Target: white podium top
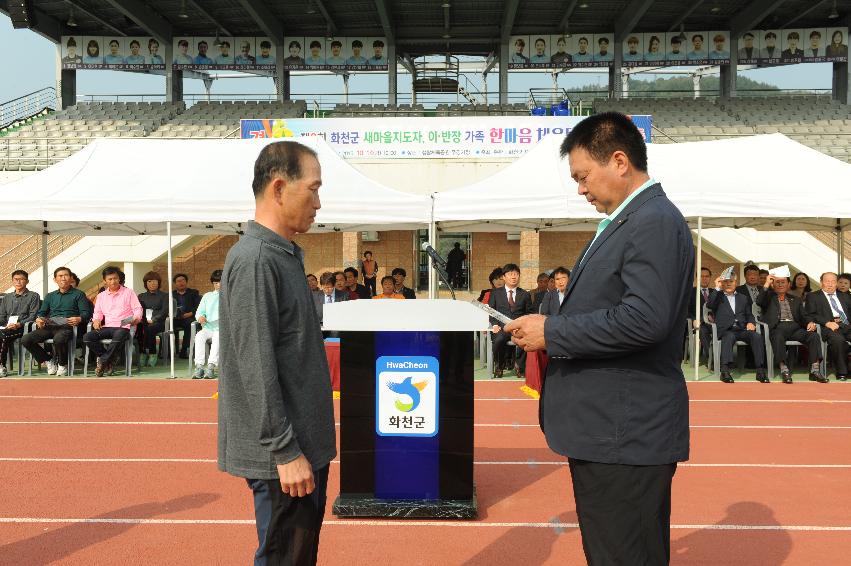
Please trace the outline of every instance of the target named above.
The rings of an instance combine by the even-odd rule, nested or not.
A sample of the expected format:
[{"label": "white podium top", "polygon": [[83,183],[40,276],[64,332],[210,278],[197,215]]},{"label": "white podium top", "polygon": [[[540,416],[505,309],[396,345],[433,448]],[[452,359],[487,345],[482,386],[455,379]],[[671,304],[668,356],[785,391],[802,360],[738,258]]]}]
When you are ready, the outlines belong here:
[{"label": "white podium top", "polygon": [[384,300],[356,300],[324,305],[323,318],[323,329],[338,331],[481,331],[489,328],[489,319],[488,314],[469,303],[444,299],[430,300],[399,300],[388,299]]}]

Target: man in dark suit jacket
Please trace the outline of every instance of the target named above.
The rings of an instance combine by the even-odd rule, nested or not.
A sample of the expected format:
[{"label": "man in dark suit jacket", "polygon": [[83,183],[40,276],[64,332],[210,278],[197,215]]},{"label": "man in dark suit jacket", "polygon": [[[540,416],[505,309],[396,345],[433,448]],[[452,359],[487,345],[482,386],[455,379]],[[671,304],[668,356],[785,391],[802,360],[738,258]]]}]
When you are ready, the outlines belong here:
[{"label": "man in dark suit jacket", "polygon": [[[504,287],[492,289],[488,303],[491,307],[513,319],[532,313],[532,301],[531,294],[518,286],[520,275],[520,269],[516,264],[510,263],[503,267]],[[492,318],[491,322],[494,326],[492,340],[492,348],[494,364],[494,377],[502,378],[508,344],[511,339],[511,335],[503,331],[500,322]],[[526,353],[520,348],[514,362],[518,378],[523,378],[525,369]]]},{"label": "man in dark suit jacket", "polygon": [[187,358],[190,340],[191,328],[195,320],[195,312],[201,301],[200,292],[196,289],[188,287],[188,275],[181,273],[173,275],[173,286],[172,295],[177,307],[173,324],[173,328],[176,337],[178,331],[183,331],[183,336],[179,352],[179,358]]},{"label": "man in dark suit jacket", "polygon": [[580,194],[608,217],[602,220],[595,236],[579,256],[558,315],[547,317],[532,314],[506,326],[516,344],[529,350],[546,349],[550,359],[541,397],[543,429],[551,449],[568,457],[584,550],[589,564],[669,564],[671,486],[677,463],[689,459],[688,394],[681,366],[683,338],[694,259],[692,235],[682,215],[647,173],[647,153],[641,133],[628,117],[617,113],[601,113],[586,118],[574,127],[561,146],[561,155],[569,155],[570,171]]},{"label": "man in dark suit jacket", "polygon": [[[323,322],[324,305],[345,301],[349,301],[349,292],[335,289],[335,274],[331,272],[325,272],[320,277],[320,288],[312,293],[314,304],[318,317],[321,326]],[[337,337],[339,333],[330,331],[323,332],[324,337]]]},{"label": "man in dark suit jacket", "polygon": [[[774,360],[767,360],[768,363],[779,363],[783,383],[793,384],[791,372],[786,362],[788,357],[786,341],[798,341],[807,346],[810,368],[810,379],[814,381],[824,381],[820,371],[821,353],[821,344],[814,323],[808,323],[805,317],[802,300],[794,294],[788,293],[790,283],[788,278],[768,275],[763,290],[758,297],[757,302],[762,309],[763,321],[768,325]],[[808,332],[807,326],[813,330]]]},{"label": "man in dark suit jacket", "polygon": [[402,295],[406,299],[416,299],[416,295],[414,290],[405,286],[404,284],[406,277],[406,269],[399,267],[392,269],[391,274],[394,280],[395,288],[395,292]]},{"label": "man in dark suit jacket", "polygon": [[703,321],[703,314],[704,308],[708,301],[715,294],[715,289],[710,286],[712,281],[711,277],[712,273],[710,269],[702,266],[700,278],[700,312],[696,313],[696,297],[698,293],[698,289],[693,285],[690,296],[687,316],[690,318],[697,316],[694,320],[701,321],[698,328],[700,343],[700,356],[703,360],[708,358],[712,334],[710,324]]},{"label": "man in dark suit jacket", "polygon": [[352,267],[347,267],[344,271],[346,286],[350,293],[350,298],[361,299],[371,299],[372,294],[370,288],[357,282],[359,274],[358,270]]},{"label": "man in dark suit jacket", "polygon": [[[847,362],[848,348],[847,340],[851,339],[851,325],[849,325],[849,316],[851,316],[851,298],[837,291],[837,275],[831,271],[821,275],[821,291],[814,291],[808,294],[806,300],[806,318],[808,323],[822,325],[822,339],[826,341],[836,370],[836,376],[838,380],[845,381],[848,377],[848,366]],[[823,376],[825,380],[815,380],[827,383],[827,377]]]},{"label": "man in dark suit jacket", "polygon": [[750,346],[756,367],[756,380],[765,383],[769,383],[766,373],[765,352],[761,337],[756,331],[756,320],[753,314],[753,304],[749,294],[738,292],[736,286],[737,278],[734,272],[731,279],[722,280],[720,276],[716,279],[716,292],[706,306],[714,315],[720,341],[721,382],[733,383],[731,369],[735,361],[735,345],[737,341],[744,341]]},{"label": "man in dark suit jacket", "polygon": [[550,316],[557,315],[564,298],[569,280],[570,271],[561,266],[552,271],[551,276],[555,282],[555,289],[547,292],[543,297],[538,311],[543,315]]}]

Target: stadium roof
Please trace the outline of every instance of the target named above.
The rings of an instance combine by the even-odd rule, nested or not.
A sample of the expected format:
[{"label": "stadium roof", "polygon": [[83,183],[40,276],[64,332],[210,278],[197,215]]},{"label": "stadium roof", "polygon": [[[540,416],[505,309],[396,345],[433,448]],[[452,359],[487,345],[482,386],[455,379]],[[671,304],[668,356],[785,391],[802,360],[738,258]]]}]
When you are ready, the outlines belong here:
[{"label": "stadium roof", "polygon": [[[62,35],[87,35],[156,36],[162,39],[178,35],[201,36],[251,36],[266,35],[279,39],[285,36],[385,36],[396,41],[398,54],[421,55],[434,54],[486,55],[497,51],[501,39],[512,35],[613,32],[620,38],[631,32],[677,31],[682,24],[686,31],[770,29],[847,26],[851,23],[851,0],[437,0],[292,0],[285,2],[269,0],[27,0],[33,7],[37,22],[31,29],[57,42]],[[7,7],[25,0],[0,0],[0,10],[9,15]],[[828,18],[835,7],[840,17]]]}]

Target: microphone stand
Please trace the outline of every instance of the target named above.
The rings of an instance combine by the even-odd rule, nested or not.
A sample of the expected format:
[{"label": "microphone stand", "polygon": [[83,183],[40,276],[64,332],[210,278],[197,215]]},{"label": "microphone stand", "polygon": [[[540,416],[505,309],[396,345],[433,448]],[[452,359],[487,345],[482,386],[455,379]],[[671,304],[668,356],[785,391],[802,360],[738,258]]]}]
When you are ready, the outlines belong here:
[{"label": "microphone stand", "polygon": [[452,300],[457,300],[456,298],[455,291],[449,281],[449,278],[447,273],[441,264],[437,262],[434,258],[429,258],[431,259],[432,267],[438,273],[439,277],[447,287],[450,292]]}]

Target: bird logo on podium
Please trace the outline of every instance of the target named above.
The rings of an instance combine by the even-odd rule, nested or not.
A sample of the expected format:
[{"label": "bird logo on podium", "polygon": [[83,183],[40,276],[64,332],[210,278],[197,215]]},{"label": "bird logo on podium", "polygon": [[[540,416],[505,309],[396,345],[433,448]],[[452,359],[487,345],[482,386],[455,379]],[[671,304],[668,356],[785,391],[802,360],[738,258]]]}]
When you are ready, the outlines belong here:
[{"label": "bird logo on podium", "polygon": [[402,412],[409,412],[414,410],[419,406],[421,397],[420,392],[423,391],[428,384],[428,381],[413,382],[413,377],[409,376],[400,383],[390,381],[386,384],[389,389],[395,393],[410,398],[411,402],[407,403],[398,398],[395,401],[395,407]]}]

